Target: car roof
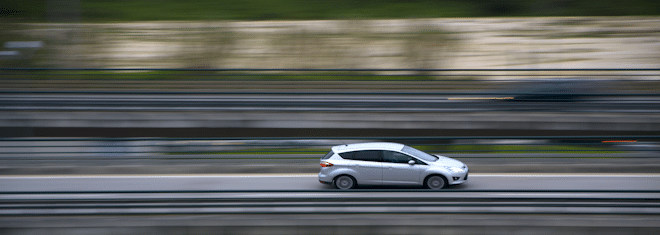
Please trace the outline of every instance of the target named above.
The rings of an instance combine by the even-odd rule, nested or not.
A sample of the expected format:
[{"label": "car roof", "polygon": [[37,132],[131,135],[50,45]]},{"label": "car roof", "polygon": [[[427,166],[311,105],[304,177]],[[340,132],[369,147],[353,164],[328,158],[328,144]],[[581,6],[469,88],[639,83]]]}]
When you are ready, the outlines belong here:
[{"label": "car roof", "polygon": [[336,153],[340,153],[353,151],[364,150],[383,150],[400,151],[405,145],[397,143],[381,142],[371,142],[369,143],[361,143],[344,145],[340,145],[332,147],[332,151]]}]

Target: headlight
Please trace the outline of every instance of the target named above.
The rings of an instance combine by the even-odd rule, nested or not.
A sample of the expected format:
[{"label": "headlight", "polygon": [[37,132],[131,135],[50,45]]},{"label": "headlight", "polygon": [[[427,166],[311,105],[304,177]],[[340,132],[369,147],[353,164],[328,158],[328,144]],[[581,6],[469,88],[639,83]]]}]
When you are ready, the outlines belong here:
[{"label": "headlight", "polygon": [[464,171],[463,169],[456,167],[445,167],[445,168],[454,173],[463,173]]}]

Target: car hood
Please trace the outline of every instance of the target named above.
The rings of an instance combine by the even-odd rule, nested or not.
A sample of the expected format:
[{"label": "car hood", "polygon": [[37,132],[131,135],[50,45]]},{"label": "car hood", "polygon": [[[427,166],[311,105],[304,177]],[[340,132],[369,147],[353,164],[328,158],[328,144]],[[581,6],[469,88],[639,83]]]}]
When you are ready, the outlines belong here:
[{"label": "car hood", "polygon": [[438,155],[433,155],[439,158],[437,161],[433,162],[433,163],[437,165],[444,166],[457,167],[462,168],[465,164],[460,161],[450,158]]}]

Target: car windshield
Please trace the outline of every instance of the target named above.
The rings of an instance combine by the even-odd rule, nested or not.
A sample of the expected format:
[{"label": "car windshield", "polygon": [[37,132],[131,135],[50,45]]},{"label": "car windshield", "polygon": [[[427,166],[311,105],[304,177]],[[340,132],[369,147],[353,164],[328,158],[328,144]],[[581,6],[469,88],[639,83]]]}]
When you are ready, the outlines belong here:
[{"label": "car windshield", "polygon": [[409,154],[424,160],[434,162],[438,160],[439,158],[437,157],[424,152],[408,146],[404,146],[404,147],[401,151],[405,153]]}]

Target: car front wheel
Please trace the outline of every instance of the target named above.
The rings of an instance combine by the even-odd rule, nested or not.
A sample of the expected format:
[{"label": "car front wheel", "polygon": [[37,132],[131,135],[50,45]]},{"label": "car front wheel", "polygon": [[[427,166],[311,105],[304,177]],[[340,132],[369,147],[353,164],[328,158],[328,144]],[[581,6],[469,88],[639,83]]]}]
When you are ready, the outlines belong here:
[{"label": "car front wheel", "polygon": [[425,182],[426,186],[430,189],[434,190],[438,190],[443,188],[447,185],[447,181],[441,176],[435,175],[428,177]]},{"label": "car front wheel", "polygon": [[351,177],[346,175],[342,175],[342,176],[337,177],[334,182],[337,189],[340,189],[345,190],[353,188],[355,185],[356,184],[354,179]]}]

